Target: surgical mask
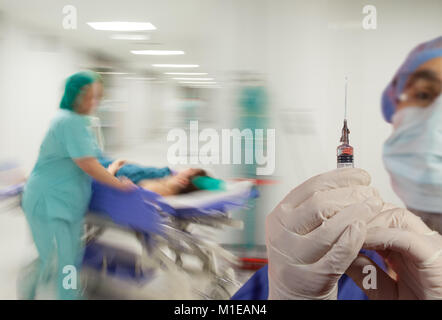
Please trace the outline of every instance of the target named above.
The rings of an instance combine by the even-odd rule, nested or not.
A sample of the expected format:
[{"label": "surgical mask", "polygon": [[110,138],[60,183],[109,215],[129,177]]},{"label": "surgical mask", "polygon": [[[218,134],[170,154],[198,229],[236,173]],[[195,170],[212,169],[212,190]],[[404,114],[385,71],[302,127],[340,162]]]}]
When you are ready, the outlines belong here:
[{"label": "surgical mask", "polygon": [[390,175],[393,189],[406,205],[409,208],[436,213],[442,213],[442,96],[439,96],[433,104],[427,107],[407,107],[395,113],[393,120],[394,131],[384,144],[383,153],[383,158],[385,166]]}]

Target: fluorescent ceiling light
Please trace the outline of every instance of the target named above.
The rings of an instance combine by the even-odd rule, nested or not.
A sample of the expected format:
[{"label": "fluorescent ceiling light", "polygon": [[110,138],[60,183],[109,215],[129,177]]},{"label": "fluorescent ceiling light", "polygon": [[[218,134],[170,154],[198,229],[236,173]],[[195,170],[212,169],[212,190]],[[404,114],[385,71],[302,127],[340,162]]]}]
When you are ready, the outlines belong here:
[{"label": "fluorescent ceiling light", "polygon": [[199,65],[193,64],[152,64],[153,67],[173,68],[195,68],[199,67]]},{"label": "fluorescent ceiling light", "polygon": [[220,85],[218,84],[189,84],[189,86],[194,87],[220,87]]},{"label": "fluorescent ceiling light", "polygon": [[195,81],[181,81],[178,83],[189,84],[212,84],[212,85],[217,83],[215,82],[211,82]]},{"label": "fluorescent ceiling light", "polygon": [[[195,83],[189,85],[196,86],[219,86],[219,84],[215,82],[203,82],[199,83]],[[181,83],[185,83],[183,82],[178,82]]]},{"label": "fluorescent ceiling light", "polygon": [[130,73],[122,72],[96,72],[100,74],[116,75],[126,75]]},{"label": "fluorescent ceiling light", "polygon": [[153,80],[156,78],[150,77],[126,77],[123,79],[132,80]]},{"label": "fluorescent ceiling light", "polygon": [[152,24],[148,22],[128,22],[114,21],[109,22],[88,22],[87,24],[91,27],[96,30],[105,31],[141,31],[156,30],[156,27]]},{"label": "fluorescent ceiling light", "polygon": [[148,35],[134,34],[115,34],[109,37],[112,39],[117,40],[133,40],[137,41],[148,40],[150,39],[150,36]]},{"label": "fluorescent ceiling light", "polygon": [[182,55],[186,53],[184,51],[176,50],[132,50],[131,53],[138,55]]},{"label": "fluorescent ceiling light", "polygon": [[172,78],[175,80],[181,80],[196,81],[210,81],[215,79],[212,78]]},{"label": "fluorescent ceiling light", "polygon": [[219,86],[200,86],[192,85],[188,87],[192,88],[196,88],[207,89],[222,88]]},{"label": "fluorescent ceiling light", "polygon": [[167,72],[163,74],[170,75],[206,75],[209,73],[200,73],[184,72]]}]

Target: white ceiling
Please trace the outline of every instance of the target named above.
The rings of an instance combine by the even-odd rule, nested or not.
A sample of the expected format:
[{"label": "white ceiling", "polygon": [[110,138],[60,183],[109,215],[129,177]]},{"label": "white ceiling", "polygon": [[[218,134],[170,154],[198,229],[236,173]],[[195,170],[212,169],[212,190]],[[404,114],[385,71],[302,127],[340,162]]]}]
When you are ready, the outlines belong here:
[{"label": "white ceiling", "polygon": [[[128,0],[120,1],[98,0],[73,0],[69,1],[51,0],[0,0],[0,10],[12,19],[36,29],[36,31],[58,36],[73,45],[86,49],[96,50],[123,61],[138,68],[148,68],[154,63],[181,63],[200,64],[200,68],[186,71],[203,72],[209,72],[212,67],[208,59],[210,48],[210,44],[219,29],[221,23],[226,20],[231,12],[231,1],[201,0]],[[156,31],[144,32],[151,36],[150,41],[142,41],[113,40],[108,37],[116,32],[106,31],[97,31],[85,24],[92,21],[145,21],[153,23],[156,27]],[[64,30],[62,24],[64,15],[61,9],[68,4],[75,6],[77,11],[78,30]],[[129,52],[135,49],[154,49],[183,50],[187,54],[180,56],[163,56],[159,57],[134,55]]]}]

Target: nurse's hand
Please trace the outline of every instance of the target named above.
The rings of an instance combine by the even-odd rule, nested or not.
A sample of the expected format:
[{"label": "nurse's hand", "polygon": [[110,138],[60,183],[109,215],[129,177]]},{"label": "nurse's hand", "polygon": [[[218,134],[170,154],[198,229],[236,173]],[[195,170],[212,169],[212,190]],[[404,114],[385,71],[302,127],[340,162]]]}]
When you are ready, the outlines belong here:
[{"label": "nurse's hand", "polygon": [[129,179],[125,177],[123,177],[118,180],[120,180],[120,184],[118,187],[119,190],[127,192],[132,191],[138,188],[139,187],[135,184]]},{"label": "nurse's hand", "polygon": [[122,160],[120,159],[113,162],[109,165],[107,169],[109,173],[110,173],[115,176],[118,171],[121,167],[125,165],[126,161],[127,160]]},{"label": "nurse's hand", "polygon": [[383,203],[375,189],[369,186],[370,180],[368,173],[360,169],[347,168],[332,171],[313,177],[291,191],[266,218],[266,242],[269,261],[269,299],[337,299],[337,284],[339,279],[357,256],[366,237],[366,223],[379,213]]},{"label": "nurse's hand", "polygon": [[[364,248],[377,250],[385,258],[387,265],[398,275],[388,275],[375,264],[362,255],[353,263],[347,273],[367,295],[371,299],[442,299],[442,236],[438,233],[429,229],[423,221],[417,216],[405,209],[390,206],[369,223]],[[364,289],[363,281],[367,274],[362,272],[365,265],[372,265],[377,268],[376,277],[376,288]]]},{"label": "nurse's hand", "polygon": [[110,173],[107,169],[102,166],[96,158],[92,157],[86,157],[84,158],[79,158],[73,159],[76,164],[86,173],[88,174],[96,180],[111,187],[113,187],[123,191],[129,191],[133,190],[138,187],[128,179],[124,177],[119,179]]}]

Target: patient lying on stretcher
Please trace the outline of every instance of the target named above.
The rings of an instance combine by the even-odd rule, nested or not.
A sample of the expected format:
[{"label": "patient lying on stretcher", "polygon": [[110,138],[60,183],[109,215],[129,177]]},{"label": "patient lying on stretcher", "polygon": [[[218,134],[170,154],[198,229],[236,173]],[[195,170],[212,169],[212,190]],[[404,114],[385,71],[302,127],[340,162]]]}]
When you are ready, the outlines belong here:
[{"label": "patient lying on stretcher", "polygon": [[[127,165],[125,160],[116,160],[107,165],[107,170],[114,175],[124,175],[122,168],[126,167],[126,171],[130,173],[127,177],[139,186],[150,191],[152,191],[163,196],[168,196],[192,192],[197,190],[204,189],[219,190],[223,188],[223,181],[209,177],[203,169],[195,168],[191,168],[185,169],[174,174],[167,168],[156,169],[158,168],[143,167],[131,164]],[[132,170],[128,170],[128,166],[132,166]],[[135,171],[138,175],[134,175]]]},{"label": "patient lying on stretcher", "polygon": [[179,172],[175,175],[172,175],[164,178],[156,179],[148,179],[142,180],[137,184],[145,189],[155,192],[163,196],[167,196],[185,193],[188,193],[199,189],[192,183],[192,179],[199,176],[207,176],[206,172],[201,169],[188,168]]}]

